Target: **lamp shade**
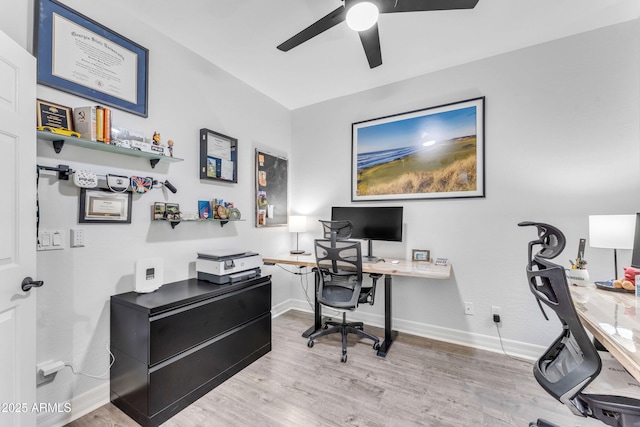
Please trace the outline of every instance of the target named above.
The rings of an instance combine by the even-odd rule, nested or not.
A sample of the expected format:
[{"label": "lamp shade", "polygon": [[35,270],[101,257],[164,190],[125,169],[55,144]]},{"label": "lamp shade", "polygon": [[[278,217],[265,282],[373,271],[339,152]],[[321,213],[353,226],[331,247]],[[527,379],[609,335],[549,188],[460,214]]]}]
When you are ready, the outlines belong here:
[{"label": "lamp shade", "polygon": [[291,215],[289,218],[289,222],[288,227],[290,232],[307,232],[307,216]]},{"label": "lamp shade", "polygon": [[591,247],[616,249],[633,249],[636,219],[636,215],[589,215],[589,244]]},{"label": "lamp shade", "polygon": [[346,15],[346,20],[347,24],[352,30],[360,32],[360,31],[364,31],[372,27],[378,21],[379,11],[377,6],[372,3],[364,1],[356,4],[349,8]]}]

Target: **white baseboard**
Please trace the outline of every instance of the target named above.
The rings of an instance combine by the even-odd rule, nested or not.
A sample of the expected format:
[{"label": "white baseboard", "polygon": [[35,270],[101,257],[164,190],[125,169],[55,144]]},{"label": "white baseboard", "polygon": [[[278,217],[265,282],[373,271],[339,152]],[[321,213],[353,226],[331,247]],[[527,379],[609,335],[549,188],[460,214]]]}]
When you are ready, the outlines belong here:
[{"label": "white baseboard", "polygon": [[37,415],[37,425],[40,427],[61,427],[85,415],[110,402],[110,392],[109,381],[78,396],[73,397],[70,402],[70,412],[42,413]]},{"label": "white baseboard", "polygon": [[[405,320],[394,317],[393,322],[393,330],[400,332],[427,338],[503,354],[502,347],[511,356],[533,361],[537,359],[546,349],[545,347],[506,339],[502,339],[502,346],[498,336],[484,335]],[[354,311],[349,317],[356,321],[361,321],[369,325],[384,328],[384,316],[370,313]],[[290,299],[277,306],[277,314],[272,315],[275,317],[289,310],[296,310],[313,313],[306,301]]]}]

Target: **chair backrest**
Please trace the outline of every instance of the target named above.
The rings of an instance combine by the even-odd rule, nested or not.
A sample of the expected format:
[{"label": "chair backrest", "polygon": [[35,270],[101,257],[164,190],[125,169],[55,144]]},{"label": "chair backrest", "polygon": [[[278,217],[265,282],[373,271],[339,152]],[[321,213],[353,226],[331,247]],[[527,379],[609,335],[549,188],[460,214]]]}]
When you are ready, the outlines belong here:
[{"label": "chair backrest", "polygon": [[[550,394],[570,408],[575,414],[584,416],[587,409],[581,400],[575,398],[600,373],[601,361],[596,349],[586,332],[574,307],[564,269],[562,266],[553,263],[549,260],[559,255],[565,247],[566,239],[559,229],[544,223],[527,222],[518,224],[522,226],[537,226],[539,239],[529,242],[529,257],[526,270],[530,288],[542,310],[542,303],[554,311],[562,324],[562,332],[538,360],[534,366],[534,375],[539,384]],[[541,247],[537,253],[532,253],[535,246]]]},{"label": "chair backrest", "polygon": [[323,227],[323,234],[325,239],[331,239],[335,241],[340,240],[345,240],[351,238],[352,228],[352,222],[349,220],[337,220],[333,221],[325,220],[319,220]]},{"label": "chair backrest", "polygon": [[320,275],[320,281],[318,291],[318,301],[322,304],[337,308],[352,309],[357,306],[363,278],[362,267],[362,258],[360,242],[356,241],[324,239],[316,239],[314,243],[317,268]]}]

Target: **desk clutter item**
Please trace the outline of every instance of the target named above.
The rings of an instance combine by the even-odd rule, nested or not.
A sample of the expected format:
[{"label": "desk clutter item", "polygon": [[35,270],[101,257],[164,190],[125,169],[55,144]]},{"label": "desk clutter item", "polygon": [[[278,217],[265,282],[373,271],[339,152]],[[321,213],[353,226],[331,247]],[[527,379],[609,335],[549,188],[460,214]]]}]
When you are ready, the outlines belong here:
[{"label": "desk clutter item", "polygon": [[610,281],[598,281],[594,283],[596,287],[597,288],[603,290],[617,292],[632,293],[635,291],[633,290],[629,290],[621,287],[617,288],[613,286],[613,280],[608,280]]},{"label": "desk clutter item", "polygon": [[446,266],[448,263],[448,259],[446,258],[436,258],[435,263],[435,265],[442,266]]}]

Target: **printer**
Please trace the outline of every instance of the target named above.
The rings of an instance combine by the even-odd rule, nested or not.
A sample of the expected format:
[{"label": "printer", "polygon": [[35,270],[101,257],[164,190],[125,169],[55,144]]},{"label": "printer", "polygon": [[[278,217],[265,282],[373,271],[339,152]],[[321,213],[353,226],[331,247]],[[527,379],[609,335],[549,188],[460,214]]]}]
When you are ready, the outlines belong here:
[{"label": "printer", "polygon": [[228,251],[210,252],[198,252],[196,262],[197,279],[208,281],[218,284],[222,284],[233,283],[247,280],[260,275],[262,262],[262,258],[258,253],[245,251],[227,250]]}]

